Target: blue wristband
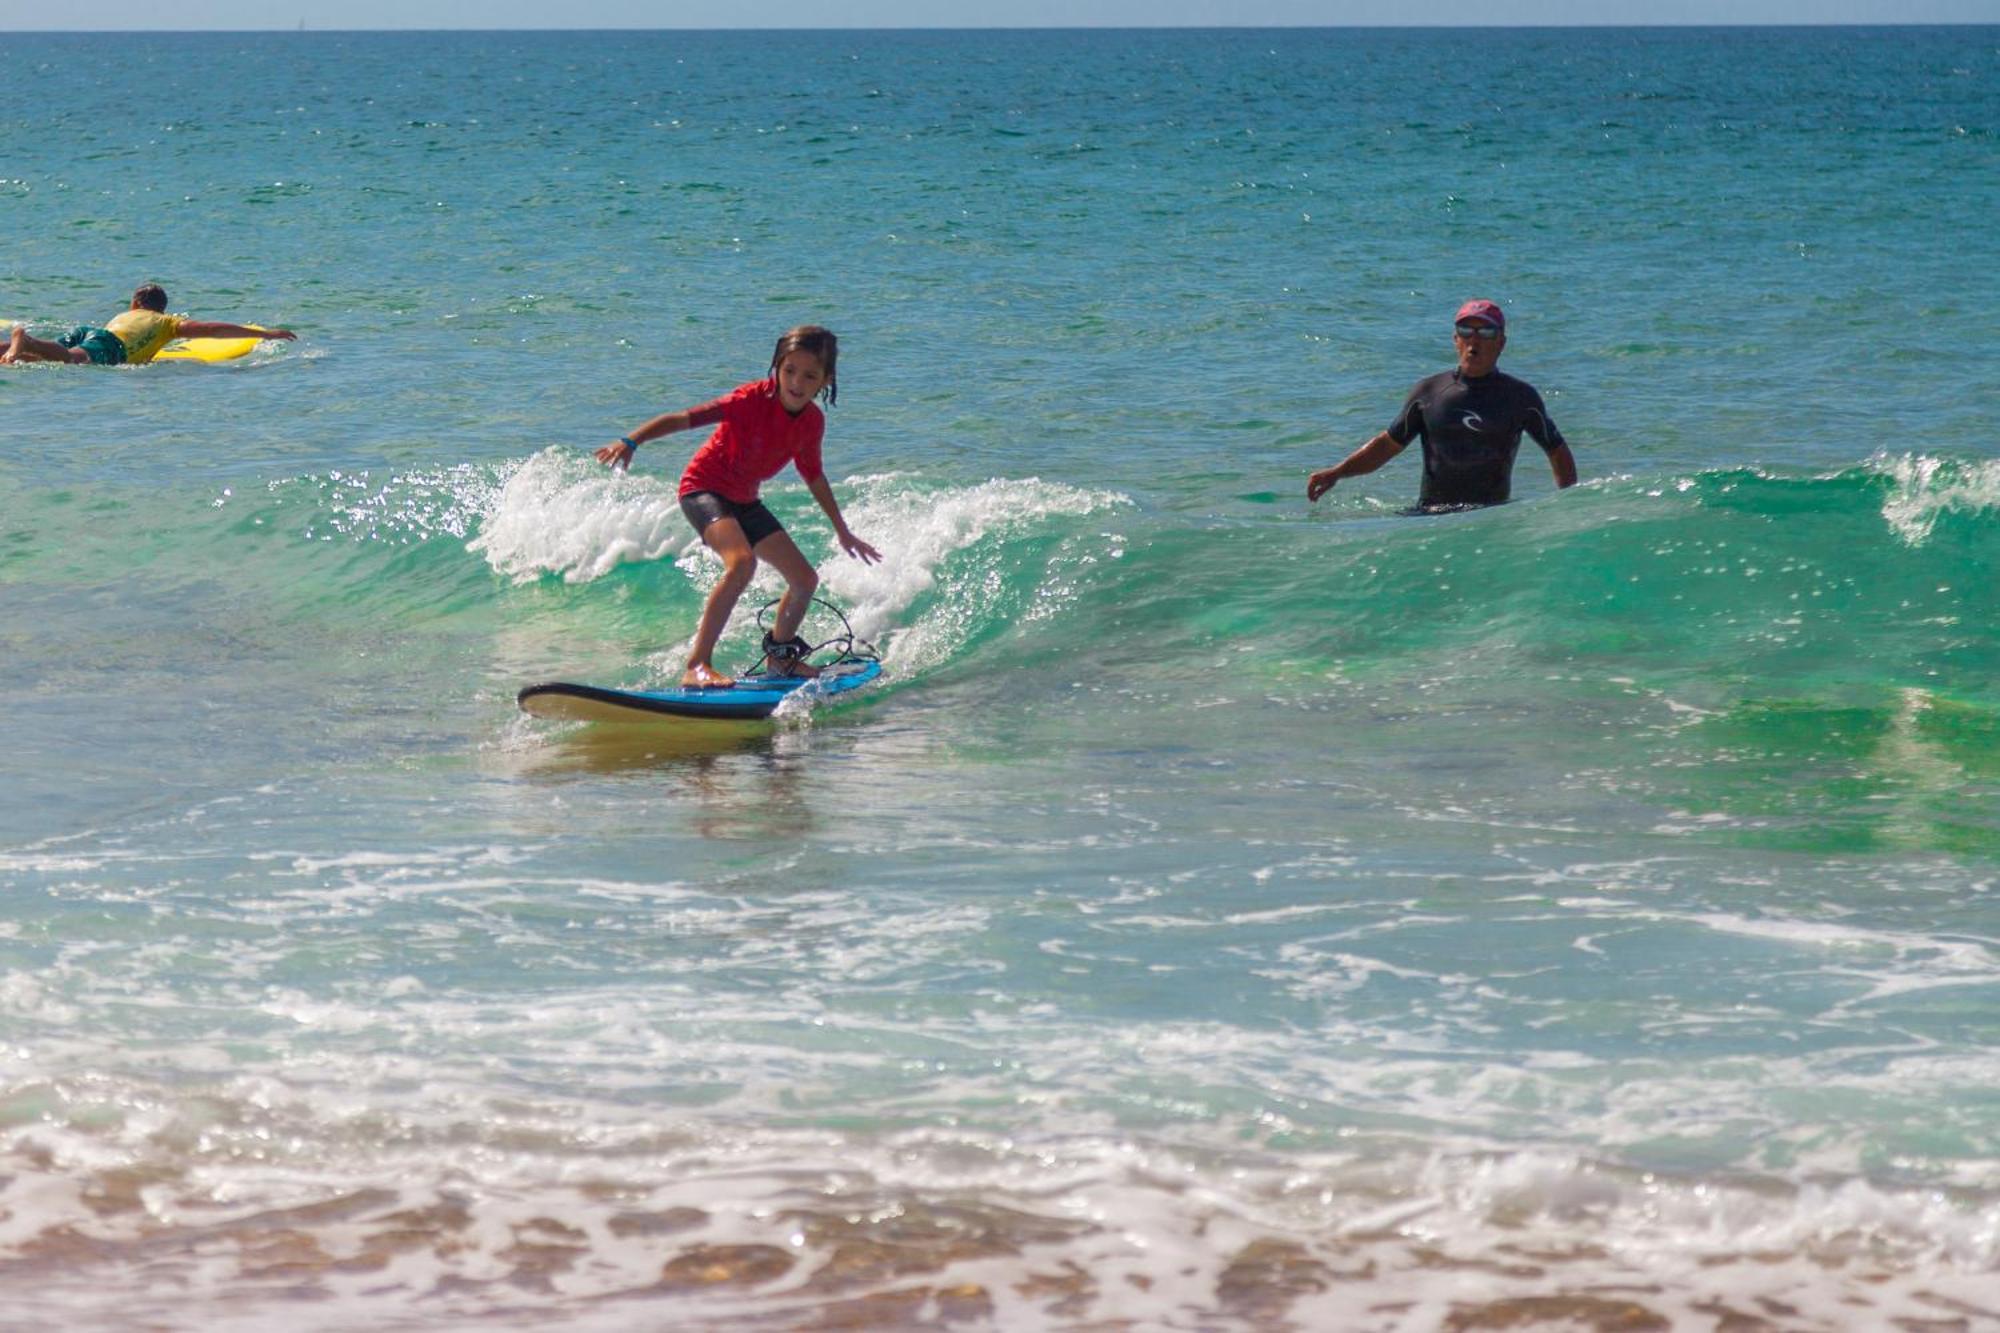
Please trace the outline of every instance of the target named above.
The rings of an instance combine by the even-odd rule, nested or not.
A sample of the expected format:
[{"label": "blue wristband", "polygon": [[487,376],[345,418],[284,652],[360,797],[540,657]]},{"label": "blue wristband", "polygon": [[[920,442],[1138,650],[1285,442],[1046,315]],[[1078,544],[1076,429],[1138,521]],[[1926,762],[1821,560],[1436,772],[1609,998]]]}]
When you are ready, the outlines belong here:
[{"label": "blue wristband", "polygon": [[635,452],[639,444],[629,436],[621,436],[619,441]]}]

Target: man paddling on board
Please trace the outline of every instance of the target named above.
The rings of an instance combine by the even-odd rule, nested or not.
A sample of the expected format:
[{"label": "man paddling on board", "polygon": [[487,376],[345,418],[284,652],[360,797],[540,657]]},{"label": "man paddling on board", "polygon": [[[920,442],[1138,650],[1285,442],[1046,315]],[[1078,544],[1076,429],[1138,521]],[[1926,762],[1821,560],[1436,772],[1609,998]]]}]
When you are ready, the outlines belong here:
[{"label": "man paddling on board", "polygon": [[53,342],[29,336],[24,325],[16,325],[0,353],[0,363],[43,362],[108,365],[146,364],[176,338],[210,337],[291,340],[296,336],[288,329],[261,329],[232,323],[193,320],[165,313],[168,299],[163,287],[147,283],[135,291],[128,309],[112,319],[105,327],[81,326]]},{"label": "man paddling on board", "polygon": [[1558,489],[1577,483],[1576,462],[1535,388],[1496,369],[1506,342],[1504,312],[1490,300],[1471,300],[1460,307],[1455,320],[1456,369],[1425,378],[1414,387],[1395,421],[1336,465],[1310,474],[1307,497],[1315,502],[1341,480],[1374,472],[1403,450],[1412,438],[1422,438],[1423,474],[1417,510],[1430,511],[1503,503],[1509,499],[1513,464],[1522,434],[1528,433],[1547,454]]}]

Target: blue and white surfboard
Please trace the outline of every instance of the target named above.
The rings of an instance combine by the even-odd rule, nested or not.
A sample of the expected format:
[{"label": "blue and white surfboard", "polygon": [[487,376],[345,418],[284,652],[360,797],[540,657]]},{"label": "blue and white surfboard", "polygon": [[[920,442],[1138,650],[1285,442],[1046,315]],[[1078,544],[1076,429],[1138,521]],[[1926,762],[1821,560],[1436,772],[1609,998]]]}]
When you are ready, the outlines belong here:
[{"label": "blue and white surfboard", "polygon": [[803,691],[810,697],[840,694],[867,685],[882,674],[879,660],[838,660],[813,678],[762,674],[740,677],[732,686],[636,691],[565,682],[540,683],[523,688],[516,698],[521,709],[534,716],[558,721],[621,722],[701,719],[724,721],[752,721],[769,718],[782,703]]}]

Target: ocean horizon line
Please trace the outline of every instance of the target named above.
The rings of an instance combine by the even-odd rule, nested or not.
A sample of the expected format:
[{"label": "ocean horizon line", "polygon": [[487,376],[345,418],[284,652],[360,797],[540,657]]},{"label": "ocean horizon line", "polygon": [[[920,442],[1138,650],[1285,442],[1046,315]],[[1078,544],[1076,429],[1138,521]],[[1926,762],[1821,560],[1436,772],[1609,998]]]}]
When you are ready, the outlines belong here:
[{"label": "ocean horizon line", "polygon": [[479,27],[474,26],[344,27],[275,24],[261,27],[124,27],[114,28],[0,27],[0,34],[15,36],[247,35],[371,35],[566,33],[581,35],[657,32],[684,33],[939,33],[1368,32],[1561,32],[1565,31],[1632,32],[1747,31],[1883,31],[2000,28],[2000,20],[1981,22],[1915,19],[1887,23],[1803,20],[1784,22],[1581,22],[1556,24],[1541,22],[1466,24],[1448,22],[1379,24],[1360,23],[1126,24],[820,25],[670,25]]}]

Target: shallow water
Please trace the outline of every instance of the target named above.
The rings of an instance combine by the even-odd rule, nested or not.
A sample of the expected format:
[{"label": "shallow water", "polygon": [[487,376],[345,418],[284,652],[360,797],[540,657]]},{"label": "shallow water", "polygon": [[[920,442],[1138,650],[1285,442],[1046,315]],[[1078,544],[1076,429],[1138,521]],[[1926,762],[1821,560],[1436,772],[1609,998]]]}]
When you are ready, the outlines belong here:
[{"label": "shallow water", "polygon": [[[0,372],[0,650],[17,691],[0,799],[0,1314],[97,1328],[798,1327],[1825,1328],[1990,1325],[2000,1237],[1995,629],[1998,390],[1978,351],[1997,297],[1991,213],[2000,41],[1992,30],[7,37],[9,316],[53,327],[106,318],[148,277],[191,314],[291,324],[302,336],[226,366]],[[885,563],[846,562],[795,480],[767,493],[889,670],[863,697],[727,736],[556,728],[518,715],[513,692],[549,676],[642,686],[672,678],[713,571],[673,503],[684,441],[648,446],[630,477],[604,473],[590,447],[757,374],[778,331],[812,318],[845,341],[826,454],[844,506]],[[1510,369],[1541,387],[1586,480],[1558,497],[1531,445],[1506,508],[1412,521],[1413,456],[1307,507],[1303,479],[1387,423],[1413,380],[1446,364],[1449,310],[1471,293],[1507,304]],[[721,660],[755,655],[740,615]]]}]

